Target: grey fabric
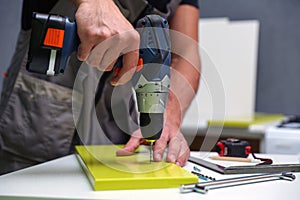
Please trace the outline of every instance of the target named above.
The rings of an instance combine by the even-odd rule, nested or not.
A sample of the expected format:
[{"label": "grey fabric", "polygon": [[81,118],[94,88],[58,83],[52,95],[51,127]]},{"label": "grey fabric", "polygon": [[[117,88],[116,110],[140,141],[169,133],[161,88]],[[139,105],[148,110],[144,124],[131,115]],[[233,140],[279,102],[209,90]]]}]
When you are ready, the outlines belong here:
[{"label": "grey fabric", "polygon": [[51,13],[58,14],[65,16],[67,16],[71,18],[72,19],[74,19],[75,14],[76,10],[74,5],[72,4],[70,0],[59,0],[53,8],[52,7]]},{"label": "grey fabric", "polygon": [[1,100],[0,124],[0,174],[12,171],[64,155],[69,152],[74,130],[74,126],[71,113],[66,111],[71,110],[71,98],[72,92],[70,89],[27,75],[25,68],[30,35],[30,31],[25,31],[21,30],[15,52],[8,71],[8,76],[4,81]]},{"label": "grey fabric", "polygon": [[129,21],[133,24],[138,20],[138,18],[146,8],[147,8],[148,4],[146,0],[137,0],[132,3],[132,1],[128,0],[114,0],[115,3],[119,8],[122,13],[127,19]]},{"label": "grey fabric", "polygon": [[167,9],[167,12],[162,12],[155,8],[149,5],[147,1],[145,0],[137,0],[133,2],[132,0],[114,0],[114,1],[119,8],[123,15],[133,24],[135,24],[139,18],[143,17],[145,15],[152,14],[156,14],[161,16],[169,20],[171,19],[178,5],[180,4],[181,0],[170,0],[170,2],[166,5]]},{"label": "grey fabric", "polygon": [[[131,84],[129,83],[125,85],[116,87],[111,86],[108,82],[112,76],[109,77],[104,85],[101,97],[97,105],[95,107],[95,94],[98,87],[98,82],[103,73],[95,68],[89,66],[85,63],[83,63],[78,72],[73,91],[74,93],[76,90],[76,94],[73,94],[73,112],[78,134],[84,144],[96,144],[100,142],[101,144],[122,143],[128,140],[131,133],[138,128],[136,121],[137,112],[136,112],[133,101],[131,101],[132,91]],[[113,92],[118,95],[112,96]]]},{"label": "grey fabric", "polygon": [[162,12],[157,9],[154,8],[154,12],[153,10],[154,13],[159,15],[165,18],[166,19],[170,20],[173,16],[175,11],[179,4],[180,4],[181,0],[170,0],[170,1],[167,6],[167,12],[165,13]]},{"label": "grey fabric", "polygon": [[73,135],[74,127],[71,110],[71,99],[72,91],[67,88],[53,84],[49,82],[26,75],[20,72],[18,76],[6,107],[4,110],[0,120],[0,124],[1,146],[2,150],[18,157],[34,162],[41,162],[64,155],[69,151]]},{"label": "grey fabric", "polygon": [[[110,134],[106,136],[115,143],[122,143],[123,138],[129,137],[132,133],[134,131],[139,128],[137,121],[137,117],[138,119],[136,104],[133,98],[134,96],[134,92],[131,83],[129,83],[124,85],[116,87],[111,86],[110,84],[106,84],[103,89],[103,94],[106,94],[100,100],[96,107],[96,111],[104,111],[102,112],[97,112],[97,116],[101,126],[105,130],[110,130]],[[109,109],[105,109],[105,105],[109,105],[112,107]],[[123,134],[120,136],[118,129],[122,130]],[[114,120],[109,119],[113,117]],[[109,79],[113,76],[111,75]]]}]

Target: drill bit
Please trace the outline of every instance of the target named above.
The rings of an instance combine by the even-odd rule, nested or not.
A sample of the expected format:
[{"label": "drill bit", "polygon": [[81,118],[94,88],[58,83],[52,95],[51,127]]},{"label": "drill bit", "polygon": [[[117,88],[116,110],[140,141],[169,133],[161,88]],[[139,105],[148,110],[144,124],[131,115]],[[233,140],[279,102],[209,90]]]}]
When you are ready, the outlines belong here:
[{"label": "drill bit", "polygon": [[153,143],[156,141],[154,140],[147,140],[148,143],[150,143],[150,160],[149,158],[150,164],[152,162],[153,158]]},{"label": "drill bit", "polygon": [[152,155],[153,157],[152,152],[153,146],[153,142],[150,142],[150,159],[149,159],[151,164],[152,161]]}]

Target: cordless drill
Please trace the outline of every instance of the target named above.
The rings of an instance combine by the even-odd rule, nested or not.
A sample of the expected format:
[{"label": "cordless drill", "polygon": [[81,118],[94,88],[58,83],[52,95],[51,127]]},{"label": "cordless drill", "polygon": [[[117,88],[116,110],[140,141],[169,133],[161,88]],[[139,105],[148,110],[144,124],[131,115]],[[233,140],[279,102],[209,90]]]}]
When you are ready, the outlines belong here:
[{"label": "cordless drill", "polygon": [[[151,147],[150,151],[152,154],[152,146],[155,141],[160,138],[162,132],[164,120],[164,114],[168,97],[170,82],[170,61],[171,57],[170,48],[170,39],[167,20],[157,15],[147,15],[138,21],[136,27],[140,35],[139,66],[131,81],[136,93],[138,109],[140,113],[140,126],[143,137],[150,142]],[[71,20],[67,17],[58,15],[34,13],[32,21],[32,28],[28,58],[26,69],[31,72],[34,72],[51,76],[64,73],[69,58],[72,52],[76,51],[80,41],[77,33],[76,22]],[[117,61],[114,68],[123,66],[121,56]]]}]

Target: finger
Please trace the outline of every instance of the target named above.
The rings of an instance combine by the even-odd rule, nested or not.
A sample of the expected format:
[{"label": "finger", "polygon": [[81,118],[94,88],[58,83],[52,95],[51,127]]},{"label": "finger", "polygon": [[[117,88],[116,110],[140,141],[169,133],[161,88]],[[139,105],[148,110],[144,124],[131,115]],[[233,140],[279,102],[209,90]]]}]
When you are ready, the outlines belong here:
[{"label": "finger", "polygon": [[105,40],[94,47],[90,53],[86,62],[91,66],[96,67],[101,71],[109,71],[112,69],[114,61],[119,57],[120,53],[117,48],[113,45],[110,44],[112,44],[112,40]]},{"label": "finger", "polygon": [[[110,45],[110,46],[104,53],[101,60],[100,61],[99,66],[96,67],[99,69],[105,71],[109,71],[113,69],[114,65],[118,59],[121,53],[121,52],[116,45],[112,44],[114,45]],[[110,43],[112,43],[111,41]],[[120,65],[119,67],[121,67]]]},{"label": "finger", "polygon": [[115,65],[117,61],[118,60],[114,60],[108,67],[106,67],[104,71],[108,71],[115,70],[113,71],[115,75],[118,74],[119,68],[121,67],[117,66],[115,68]]},{"label": "finger", "polygon": [[190,149],[188,148],[182,148],[180,152],[179,157],[177,158],[175,163],[177,164],[175,165],[183,166],[185,165],[188,160],[188,159],[190,156]]},{"label": "finger", "polygon": [[87,59],[85,60],[88,65],[91,66],[96,67],[100,70],[103,71],[105,70],[100,69],[99,66],[104,54],[107,49],[106,48],[105,49],[103,45],[99,44],[93,48],[90,52]]},{"label": "finger", "polygon": [[77,56],[78,60],[82,61],[86,61],[93,47],[93,45],[87,42],[85,43],[80,43],[79,47],[78,45]]},{"label": "finger", "polygon": [[139,130],[139,133],[137,132],[131,136],[130,140],[127,143],[124,147],[124,148],[117,151],[116,154],[118,156],[126,156],[134,154],[136,150],[139,146],[141,144],[145,141],[144,140],[141,135]]},{"label": "finger", "polygon": [[170,133],[172,132],[172,129],[170,129],[166,126],[165,125],[164,129],[169,137],[169,146],[167,155],[166,160],[168,162],[175,163],[176,165],[183,166],[185,165],[190,155],[190,150],[186,140],[185,139],[183,135],[180,131],[173,135],[173,137]]},{"label": "finger", "polygon": [[88,55],[87,63],[91,66],[96,67],[101,71],[108,71],[107,68],[113,61],[117,59],[120,54],[121,50],[118,50],[117,46],[119,39],[120,38],[116,36],[108,38],[102,36],[102,37],[99,36],[97,41],[93,41],[95,45],[93,49],[91,51],[89,57]]},{"label": "finger", "polygon": [[139,56],[139,54],[138,50],[136,50],[123,55],[123,65],[117,76],[111,79],[111,84],[114,85],[121,85],[126,83],[131,79],[134,74],[136,70],[137,65]]},{"label": "finger", "polygon": [[163,134],[162,134],[159,140],[156,141],[154,147],[154,161],[158,161],[158,162],[162,160],[163,159],[164,151],[166,147],[168,142],[168,138]]},{"label": "finger", "polygon": [[106,71],[108,71],[112,69],[113,68],[109,68],[114,61],[115,64],[115,61],[119,58],[120,54],[120,52],[116,47],[112,47],[108,49],[104,54],[102,60],[101,60],[98,68],[102,69]]},{"label": "finger", "polygon": [[181,146],[181,142],[179,138],[176,136],[174,137],[170,140],[169,145],[168,151],[166,159],[167,162],[175,163],[175,162],[177,159],[179,155]]}]

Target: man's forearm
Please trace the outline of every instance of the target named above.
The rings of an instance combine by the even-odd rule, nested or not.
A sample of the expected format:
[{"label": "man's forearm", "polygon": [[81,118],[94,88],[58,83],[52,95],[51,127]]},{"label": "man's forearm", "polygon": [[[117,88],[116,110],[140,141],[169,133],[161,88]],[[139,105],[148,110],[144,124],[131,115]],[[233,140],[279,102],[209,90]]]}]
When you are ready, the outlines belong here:
[{"label": "man's forearm", "polygon": [[184,114],[189,106],[195,95],[198,89],[201,69],[200,64],[200,60],[198,40],[198,31],[199,11],[194,7],[186,5],[181,5],[177,10],[170,24],[171,31],[172,47],[172,60],[171,67],[172,65],[171,78],[171,85],[169,98],[167,110],[167,116],[172,116],[172,120],[176,120],[179,127]]},{"label": "man's forearm", "polygon": [[[178,60],[174,62],[173,60],[172,64],[171,77],[172,77],[171,84],[171,89],[172,93],[175,93],[178,99],[181,103],[183,107],[182,108],[183,111],[186,111],[198,90],[199,86],[200,76],[200,63],[196,63],[198,66],[193,65],[189,63],[189,62],[182,58],[178,58]],[[200,62],[200,58],[198,56],[199,62]]]}]

